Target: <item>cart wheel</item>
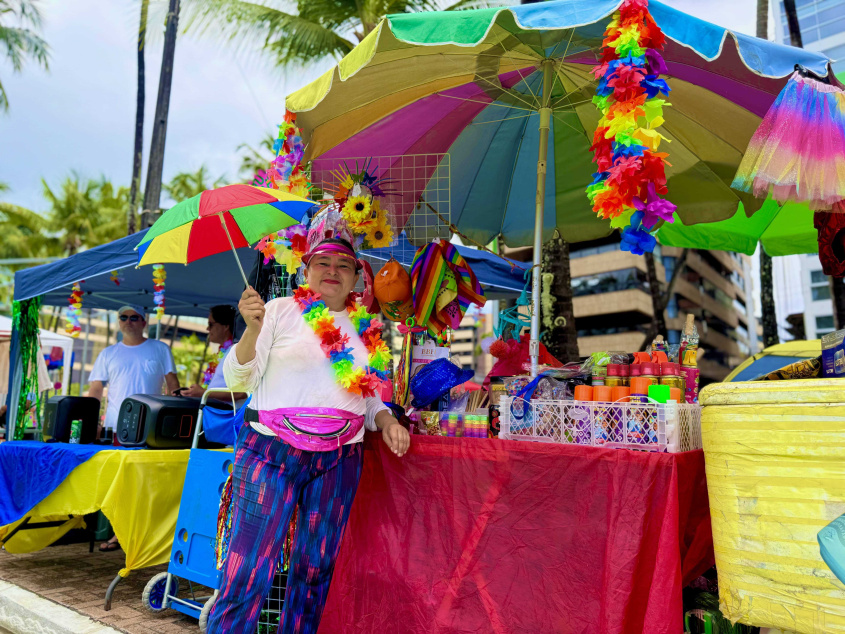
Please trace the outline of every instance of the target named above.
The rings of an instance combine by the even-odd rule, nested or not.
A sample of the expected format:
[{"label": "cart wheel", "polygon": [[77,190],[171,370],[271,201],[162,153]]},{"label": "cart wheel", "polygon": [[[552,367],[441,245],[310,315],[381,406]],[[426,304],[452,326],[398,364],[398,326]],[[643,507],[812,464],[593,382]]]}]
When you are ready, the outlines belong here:
[{"label": "cart wheel", "polygon": [[218,592],[216,589],[213,594],[205,603],[201,611],[199,618],[199,628],[202,633],[205,633],[207,629],[207,625],[211,610],[218,596]]},{"label": "cart wheel", "polygon": [[[142,596],[142,604],[148,610],[155,613],[165,610],[165,591],[168,573],[164,572],[156,575],[146,584]],[[170,596],[175,596],[178,592],[178,580],[176,576],[171,576]]]}]

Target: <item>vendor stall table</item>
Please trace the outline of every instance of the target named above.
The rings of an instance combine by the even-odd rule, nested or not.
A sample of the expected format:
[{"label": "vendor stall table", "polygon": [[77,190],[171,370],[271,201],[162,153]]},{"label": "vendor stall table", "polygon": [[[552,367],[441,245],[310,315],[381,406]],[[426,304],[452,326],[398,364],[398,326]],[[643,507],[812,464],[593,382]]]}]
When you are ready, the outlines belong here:
[{"label": "vendor stall table", "polygon": [[[61,484],[17,522],[0,528],[0,540],[8,539],[3,546],[11,553],[33,552],[49,545],[71,529],[82,526],[83,515],[101,510],[111,523],[126,556],[125,567],[118,572],[120,578],[135,570],[168,562],[190,450],[125,451],[105,450],[97,453],[75,468]],[[58,526],[48,526],[41,529],[20,531],[9,537],[19,523],[26,521],[32,523],[64,521]],[[35,450],[44,443],[32,443]]]},{"label": "vendor stall table", "polygon": [[813,379],[809,380],[724,383],[711,385],[702,391],[702,429],[719,584],[720,608],[727,618],[760,627],[771,627],[798,633],[845,632],[845,588],[822,560],[817,536],[820,530],[845,512],[845,392],[842,379]]},{"label": "vendor stall table", "polygon": [[320,632],[402,634],[425,632],[536,634],[563,632],[676,634],[682,631],[682,587],[714,564],[702,451],[667,454],[524,442],[414,436],[410,452],[401,460],[390,453],[379,439],[367,437],[363,473],[332,584]]}]

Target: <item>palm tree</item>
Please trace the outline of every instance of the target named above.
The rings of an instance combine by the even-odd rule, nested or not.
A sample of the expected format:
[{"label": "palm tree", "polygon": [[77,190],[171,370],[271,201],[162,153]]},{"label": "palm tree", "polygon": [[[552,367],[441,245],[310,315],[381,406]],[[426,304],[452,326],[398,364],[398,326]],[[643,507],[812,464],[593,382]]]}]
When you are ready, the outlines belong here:
[{"label": "palm tree", "polygon": [[273,135],[267,134],[261,141],[257,148],[245,143],[240,144],[237,149],[238,152],[242,152],[239,174],[240,178],[245,181],[252,181],[256,173],[260,170],[266,169],[275,156],[274,147],[275,139]]},{"label": "palm tree", "polygon": [[[41,26],[41,15],[35,0],[0,0],[0,50],[4,50],[6,57],[10,63],[14,72],[20,73],[28,59],[32,59],[41,67],[48,69],[49,48],[46,43],[36,32]],[[1,81],[0,83],[0,110],[8,112],[9,104],[8,97]]]},{"label": "palm tree", "polygon": [[115,240],[125,235],[126,210],[128,203],[129,189],[125,187],[116,188],[104,178],[97,180],[81,180],[77,174],[73,174],[62,183],[56,192],[43,180],[44,195],[51,209],[46,214],[49,227],[58,228],[55,238],[58,242],[61,255],[72,255],[84,248],[89,248]]},{"label": "palm tree", "polygon": [[143,208],[145,213],[142,219],[145,225],[151,225],[159,211],[165,146],[173,72],[180,5],[180,0],[169,0],[162,61],[148,167]]},{"label": "palm tree", "polygon": [[[760,264],[761,306],[764,348],[779,343],[779,337],[774,296],[772,262],[772,258],[761,245],[759,258]],[[768,16],[769,0],[757,0],[757,12],[756,35],[763,39],[768,39]]]},{"label": "palm tree", "polygon": [[135,131],[132,178],[130,188],[129,205],[127,215],[127,234],[132,235],[136,230],[135,216],[137,208],[137,197],[140,181],[142,165],[145,94],[145,45],[149,0],[141,0],[140,19],[137,43],[137,86],[136,109]]},{"label": "palm tree", "polygon": [[227,184],[225,178],[221,176],[212,181],[206,167],[203,165],[195,172],[181,172],[175,175],[168,184],[163,185],[163,189],[173,201],[177,203],[192,197],[209,189],[213,189]]},{"label": "palm tree", "polygon": [[436,0],[295,0],[293,12],[286,11],[282,0],[269,0],[265,3],[247,0],[204,0],[186,5],[188,29],[202,33],[211,31],[244,44],[259,42],[278,67],[287,69],[325,58],[340,58],[348,53],[373,30],[385,15],[437,9],[451,10],[484,6],[490,3],[473,0],[461,0],[441,3]]}]

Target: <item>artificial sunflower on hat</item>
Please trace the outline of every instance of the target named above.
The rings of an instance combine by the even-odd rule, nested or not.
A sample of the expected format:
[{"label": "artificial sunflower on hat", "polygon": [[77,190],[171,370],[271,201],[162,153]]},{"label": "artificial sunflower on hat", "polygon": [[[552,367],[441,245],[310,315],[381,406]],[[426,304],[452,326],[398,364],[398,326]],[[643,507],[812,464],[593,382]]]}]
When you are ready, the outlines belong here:
[{"label": "artificial sunflower on hat", "polygon": [[393,240],[393,231],[385,211],[381,211],[378,215],[375,222],[368,226],[365,235],[365,239],[370,248],[380,248],[390,246]]},{"label": "artificial sunflower on hat", "polygon": [[341,210],[344,218],[350,226],[354,229],[371,220],[372,202],[368,196],[358,195],[360,196],[350,196],[346,201]]}]

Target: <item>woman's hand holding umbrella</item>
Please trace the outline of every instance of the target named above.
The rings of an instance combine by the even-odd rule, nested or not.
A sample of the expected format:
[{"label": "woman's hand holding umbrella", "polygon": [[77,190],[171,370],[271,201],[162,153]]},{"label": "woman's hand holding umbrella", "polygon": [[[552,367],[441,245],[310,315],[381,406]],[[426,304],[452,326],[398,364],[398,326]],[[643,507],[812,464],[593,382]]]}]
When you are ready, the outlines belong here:
[{"label": "woman's hand holding umbrella", "polygon": [[265,304],[258,293],[249,285],[244,291],[238,305],[238,309],[246,324],[246,330],[235,348],[238,361],[242,364],[249,363],[255,356],[255,347],[258,336],[261,331],[265,314]]}]

